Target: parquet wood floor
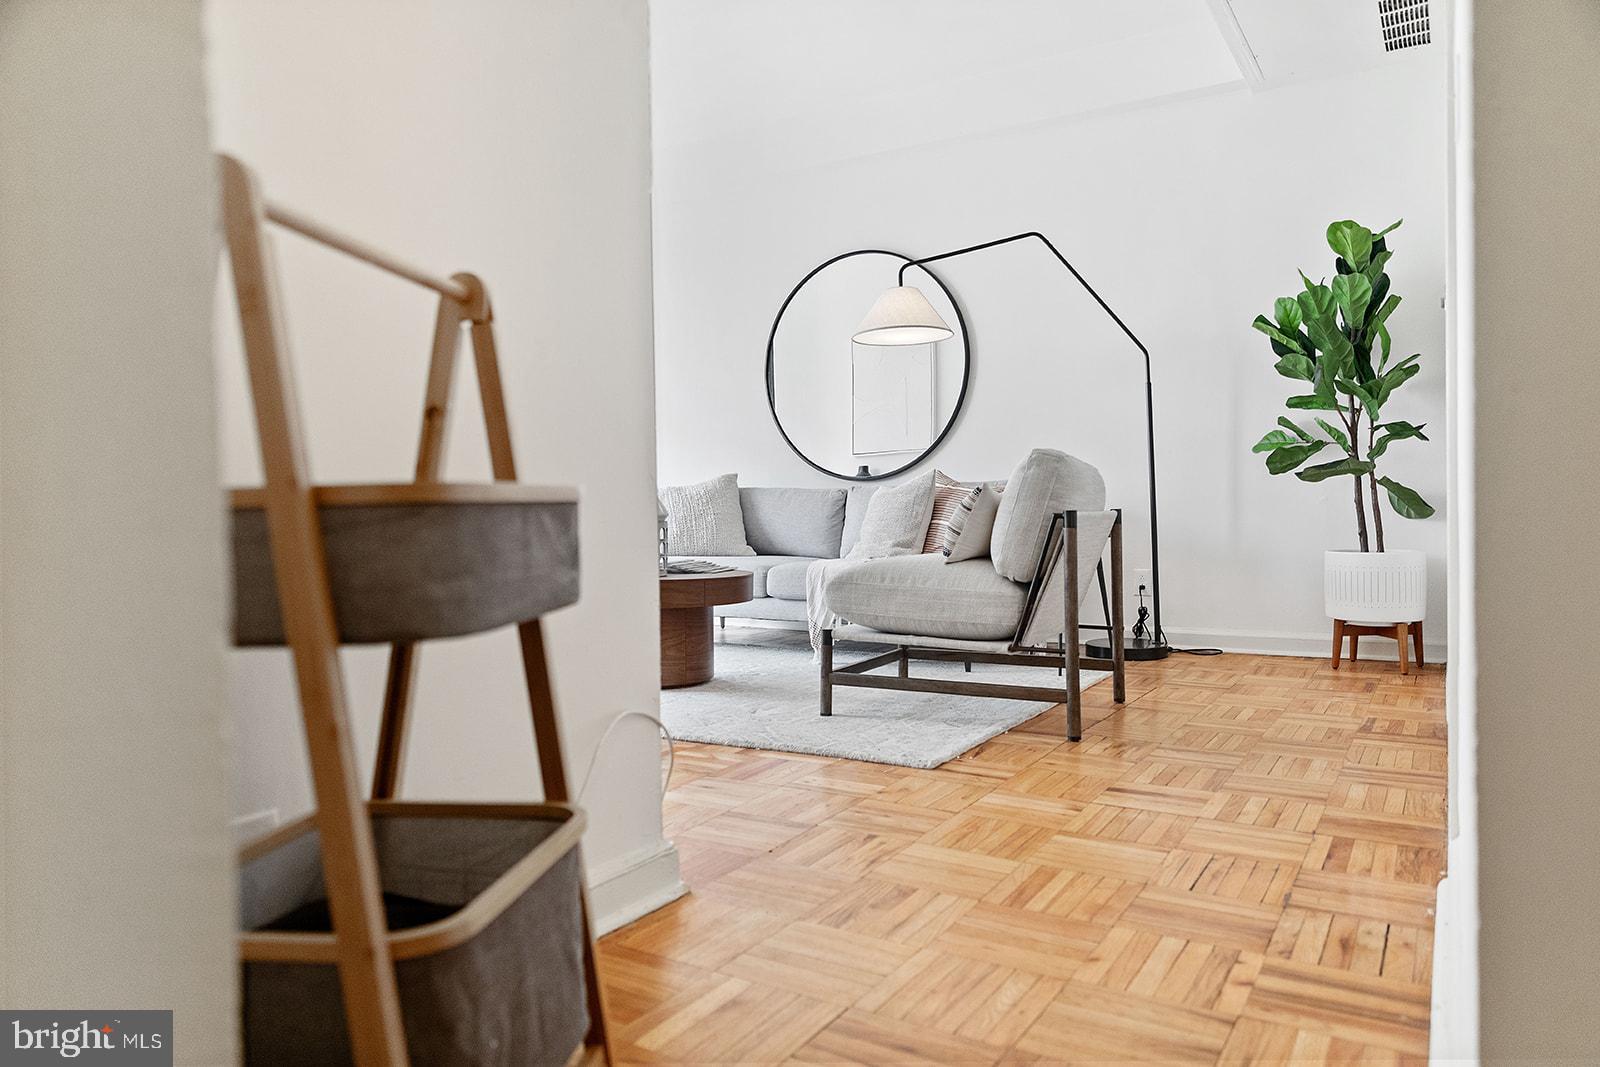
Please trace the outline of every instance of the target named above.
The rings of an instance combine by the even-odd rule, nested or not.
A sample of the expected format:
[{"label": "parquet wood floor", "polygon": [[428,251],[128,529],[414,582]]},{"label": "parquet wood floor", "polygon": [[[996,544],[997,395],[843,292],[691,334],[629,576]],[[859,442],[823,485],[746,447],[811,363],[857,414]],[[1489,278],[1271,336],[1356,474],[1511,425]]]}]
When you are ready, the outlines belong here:
[{"label": "parquet wood floor", "polygon": [[1115,1061],[1226,1063],[1425,1060],[1428,1047],[1434,896],[1445,858],[1444,670],[1436,666],[1402,677],[1394,664],[1360,661],[1333,673],[1323,661],[1229,655],[1207,659],[1177,655],[1162,663],[1129,665],[1128,703],[1117,709],[1105,684],[1087,691],[1085,740],[1068,745],[1059,706],[935,770],[915,770],[797,755],[682,743],[666,804],[667,833],[677,842],[690,895],[601,940],[600,961],[624,1063],[1022,1064]]}]

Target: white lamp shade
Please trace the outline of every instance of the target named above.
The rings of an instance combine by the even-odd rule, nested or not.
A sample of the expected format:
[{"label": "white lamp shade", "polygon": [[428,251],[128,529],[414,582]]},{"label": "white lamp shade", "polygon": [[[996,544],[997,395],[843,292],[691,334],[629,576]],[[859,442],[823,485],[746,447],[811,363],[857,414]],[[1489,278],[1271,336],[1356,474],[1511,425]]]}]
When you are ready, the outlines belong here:
[{"label": "white lamp shade", "polygon": [[894,346],[932,343],[952,337],[953,332],[920,290],[910,286],[898,286],[887,290],[878,298],[852,337],[855,342],[868,345]]}]

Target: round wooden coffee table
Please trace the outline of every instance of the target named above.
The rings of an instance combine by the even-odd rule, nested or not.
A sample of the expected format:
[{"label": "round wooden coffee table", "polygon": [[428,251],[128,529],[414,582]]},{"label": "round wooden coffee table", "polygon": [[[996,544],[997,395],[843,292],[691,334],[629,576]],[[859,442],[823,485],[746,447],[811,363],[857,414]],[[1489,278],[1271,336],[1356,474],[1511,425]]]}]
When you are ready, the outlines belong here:
[{"label": "round wooden coffee table", "polygon": [[673,574],[660,577],[661,688],[673,688],[698,685],[710,681],[714,675],[712,609],[714,605],[739,603],[752,599],[753,575],[746,571],[726,571],[712,574]]}]

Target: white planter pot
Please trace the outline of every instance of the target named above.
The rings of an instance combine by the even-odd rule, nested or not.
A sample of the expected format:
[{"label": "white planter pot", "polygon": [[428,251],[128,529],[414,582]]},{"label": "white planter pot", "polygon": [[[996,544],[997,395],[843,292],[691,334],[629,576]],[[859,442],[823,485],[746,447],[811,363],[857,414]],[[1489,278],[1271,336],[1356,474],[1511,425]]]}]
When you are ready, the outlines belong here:
[{"label": "white planter pot", "polygon": [[1402,549],[1383,552],[1325,551],[1325,610],[1330,618],[1362,623],[1394,623],[1422,621],[1426,615],[1427,559],[1423,551]]}]

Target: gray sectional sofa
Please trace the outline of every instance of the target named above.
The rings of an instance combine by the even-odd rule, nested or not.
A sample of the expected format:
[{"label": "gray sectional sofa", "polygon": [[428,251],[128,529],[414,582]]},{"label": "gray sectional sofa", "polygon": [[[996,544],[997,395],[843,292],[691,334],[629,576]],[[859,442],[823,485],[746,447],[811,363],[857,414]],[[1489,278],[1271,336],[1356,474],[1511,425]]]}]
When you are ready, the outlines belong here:
[{"label": "gray sectional sofa", "polygon": [[753,600],[715,608],[716,615],[726,618],[766,620],[804,625],[806,618],[806,568],[816,559],[839,558],[857,543],[868,501],[878,485],[870,484],[836,488],[781,488],[741,487],[739,493],[747,541],[756,556],[718,556],[675,557],[704,559],[753,572]]}]

